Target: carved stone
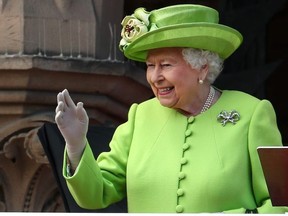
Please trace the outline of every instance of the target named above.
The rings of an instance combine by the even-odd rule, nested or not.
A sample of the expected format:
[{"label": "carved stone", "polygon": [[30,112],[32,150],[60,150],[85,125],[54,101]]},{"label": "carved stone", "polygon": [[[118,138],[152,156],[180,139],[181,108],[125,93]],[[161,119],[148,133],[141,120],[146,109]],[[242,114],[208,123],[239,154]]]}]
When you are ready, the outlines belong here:
[{"label": "carved stone", "polygon": [[54,122],[54,114],[56,106],[56,97],[59,91],[67,88],[75,102],[82,101],[88,113],[91,124],[116,126],[127,120],[128,109],[132,103],[142,101],[151,97],[152,93],[145,80],[145,73],[137,67],[123,60],[123,55],[118,50],[118,44],[120,32],[120,24],[123,14],[122,7],[123,1],[119,0],[92,1],[88,0],[43,0],[39,1],[25,0],[1,1],[0,8],[0,150],[0,211],[39,212],[65,212],[63,201],[49,163],[37,135],[38,129],[46,122]]}]

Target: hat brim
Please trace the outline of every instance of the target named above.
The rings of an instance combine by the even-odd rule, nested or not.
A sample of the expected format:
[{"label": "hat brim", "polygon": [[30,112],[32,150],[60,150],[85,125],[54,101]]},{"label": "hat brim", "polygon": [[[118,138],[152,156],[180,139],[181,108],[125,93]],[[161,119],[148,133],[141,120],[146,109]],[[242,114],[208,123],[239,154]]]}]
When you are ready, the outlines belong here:
[{"label": "hat brim", "polygon": [[241,34],[236,30],[227,26],[219,24],[211,23],[195,23],[193,24],[182,24],[165,27],[154,30],[145,34],[138,38],[134,41],[125,49],[124,54],[127,58],[137,61],[144,62],[146,61],[147,51],[152,49],[168,47],[188,47],[197,48],[201,49],[208,50],[218,53],[221,58],[225,59],[229,57],[241,44],[243,39]]}]

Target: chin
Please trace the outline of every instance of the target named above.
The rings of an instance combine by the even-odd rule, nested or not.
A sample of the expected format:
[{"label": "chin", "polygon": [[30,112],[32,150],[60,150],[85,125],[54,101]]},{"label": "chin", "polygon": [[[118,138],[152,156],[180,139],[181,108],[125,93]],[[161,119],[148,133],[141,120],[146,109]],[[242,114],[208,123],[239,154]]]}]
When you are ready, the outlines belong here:
[{"label": "chin", "polygon": [[177,101],[171,99],[173,98],[162,98],[158,96],[157,97],[157,98],[162,106],[170,108],[174,108],[176,106],[177,102]]},{"label": "chin", "polygon": [[160,104],[165,107],[169,108],[173,108],[173,105],[170,103],[166,103],[160,100]]}]

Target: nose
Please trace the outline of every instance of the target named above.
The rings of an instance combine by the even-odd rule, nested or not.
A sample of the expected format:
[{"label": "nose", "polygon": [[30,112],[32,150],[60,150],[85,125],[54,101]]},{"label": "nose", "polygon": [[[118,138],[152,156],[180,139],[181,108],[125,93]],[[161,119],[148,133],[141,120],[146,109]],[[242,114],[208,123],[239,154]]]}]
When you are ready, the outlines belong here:
[{"label": "nose", "polygon": [[154,70],[151,70],[147,71],[147,77],[148,81],[150,81],[152,83],[158,83],[163,80],[164,80],[164,78],[161,72],[160,68],[155,66],[153,69]]}]

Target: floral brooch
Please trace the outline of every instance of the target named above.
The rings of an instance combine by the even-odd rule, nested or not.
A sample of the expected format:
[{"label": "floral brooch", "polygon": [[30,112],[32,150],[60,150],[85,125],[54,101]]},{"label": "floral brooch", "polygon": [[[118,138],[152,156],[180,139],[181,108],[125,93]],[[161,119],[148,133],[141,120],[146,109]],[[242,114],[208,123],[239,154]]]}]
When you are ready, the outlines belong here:
[{"label": "floral brooch", "polygon": [[233,124],[237,124],[235,123],[240,120],[240,115],[237,111],[233,110],[231,112],[225,111],[221,111],[219,115],[217,116],[217,120],[223,125],[221,126],[225,126],[227,122],[229,122]]},{"label": "floral brooch", "polygon": [[124,18],[121,23],[122,26],[121,35],[122,38],[120,42],[119,47],[121,51],[124,51],[129,44],[144,34],[148,32],[149,20],[150,12],[148,12],[143,8],[137,8],[132,15],[124,17]]}]

